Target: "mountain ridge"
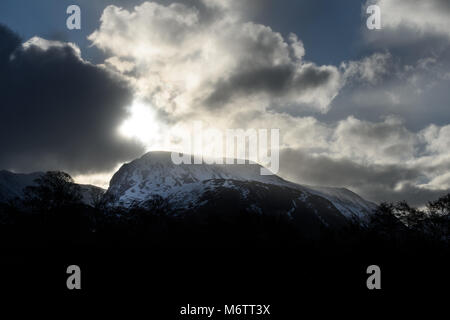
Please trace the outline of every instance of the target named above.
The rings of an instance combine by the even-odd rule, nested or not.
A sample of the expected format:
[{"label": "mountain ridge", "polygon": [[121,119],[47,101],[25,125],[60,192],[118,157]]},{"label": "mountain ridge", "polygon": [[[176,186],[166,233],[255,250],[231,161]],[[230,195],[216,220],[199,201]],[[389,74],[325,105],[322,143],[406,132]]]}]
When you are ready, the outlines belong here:
[{"label": "mountain ridge", "polygon": [[[257,163],[235,164],[183,164],[177,165],[172,162],[170,152],[148,152],[139,158],[124,164],[120,168],[111,178],[109,188],[103,191],[108,208],[121,208],[127,210],[134,208],[148,208],[155,200],[164,201],[167,206],[166,214],[175,216],[196,214],[210,212],[222,212],[222,214],[230,214],[234,211],[270,215],[281,215],[291,220],[297,220],[306,225],[310,223],[328,226],[344,225],[345,221],[356,217],[364,221],[377,206],[345,188],[307,186],[288,181],[276,175],[260,175],[261,166]],[[1,170],[0,175],[0,202],[6,202],[11,199],[23,197],[23,191],[26,186],[34,184],[34,180],[44,173],[40,172],[22,174]],[[81,185],[84,204],[93,205],[90,195],[93,188],[102,189],[91,185]]]}]

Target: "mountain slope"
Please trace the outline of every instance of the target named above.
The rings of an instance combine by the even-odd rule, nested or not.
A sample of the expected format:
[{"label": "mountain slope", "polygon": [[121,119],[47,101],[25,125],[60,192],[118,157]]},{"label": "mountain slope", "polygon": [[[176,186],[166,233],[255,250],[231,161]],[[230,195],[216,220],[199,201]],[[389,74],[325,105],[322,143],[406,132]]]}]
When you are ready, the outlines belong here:
[{"label": "mountain slope", "polygon": [[[15,173],[1,169],[0,174],[0,203],[6,203],[13,200],[17,198],[22,199],[24,196],[24,191],[27,186],[35,186],[35,180],[45,173],[41,172],[38,172],[26,174],[19,173]],[[92,194],[94,189],[104,194],[105,190],[96,186],[88,185],[79,185],[81,190],[82,200],[83,203],[90,205],[92,204],[91,194]]]},{"label": "mountain slope", "polygon": [[34,180],[40,177],[43,173],[39,172],[27,174],[23,174],[15,173],[4,170],[0,171],[0,202],[7,202],[16,198],[22,198],[24,194],[24,188],[28,186],[34,185]]}]

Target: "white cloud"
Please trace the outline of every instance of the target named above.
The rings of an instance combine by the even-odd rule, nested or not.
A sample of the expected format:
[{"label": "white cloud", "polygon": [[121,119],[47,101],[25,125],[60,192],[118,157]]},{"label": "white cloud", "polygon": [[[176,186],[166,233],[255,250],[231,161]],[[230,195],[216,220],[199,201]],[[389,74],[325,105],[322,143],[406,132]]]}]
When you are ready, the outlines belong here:
[{"label": "white cloud", "polygon": [[[441,34],[450,37],[450,4],[448,0],[376,0],[375,3],[380,6],[381,10],[383,28],[393,29],[404,28],[411,29],[422,34],[429,33]],[[374,2],[372,0],[367,2],[370,4]]]},{"label": "white cloud", "polygon": [[421,136],[426,144],[426,149],[430,154],[437,155],[444,153],[444,152],[450,155],[450,125],[440,127],[435,125],[431,125],[425,129],[421,132]]},{"label": "white cloud", "polygon": [[371,123],[373,122],[361,121],[351,116],[346,119],[338,123],[334,136],[334,140],[331,149],[343,157],[351,159],[355,162],[378,164],[393,164],[407,161],[414,158],[415,151],[416,137],[404,127],[402,121],[394,117],[388,117],[383,122]]},{"label": "white cloud", "polygon": [[392,72],[391,68],[393,64],[392,56],[388,51],[383,53],[375,53],[369,56],[365,57],[358,61],[343,62],[340,68],[344,70],[344,79],[347,81],[354,82],[352,81],[361,82],[362,81],[374,85],[378,84],[382,79],[384,75],[385,76]]},{"label": "white cloud", "polygon": [[49,50],[51,48],[59,48],[70,47],[76,55],[81,61],[81,52],[79,48],[76,44],[70,42],[66,42],[54,41],[45,39],[35,36],[28,40],[22,44],[22,49],[27,50],[33,47],[37,47],[45,51]]},{"label": "white cloud", "polygon": [[293,33],[287,39],[267,26],[245,21],[237,10],[226,1],[212,2],[207,0],[205,4],[222,12],[214,19],[205,19],[197,8],[175,3],[167,6],[147,1],[130,12],[111,5],[102,14],[100,28],[89,37],[93,44],[111,54],[108,65],[114,65],[119,70],[124,70],[123,60],[134,64],[136,72],[136,87],[140,95],[150,99],[157,108],[178,116],[189,113],[199,107],[215,111],[225,109],[240,108],[242,104],[259,105],[257,107],[293,105],[322,112],[326,112],[341,87],[340,74],[335,66],[319,66],[303,60],[305,50],[303,44]]}]

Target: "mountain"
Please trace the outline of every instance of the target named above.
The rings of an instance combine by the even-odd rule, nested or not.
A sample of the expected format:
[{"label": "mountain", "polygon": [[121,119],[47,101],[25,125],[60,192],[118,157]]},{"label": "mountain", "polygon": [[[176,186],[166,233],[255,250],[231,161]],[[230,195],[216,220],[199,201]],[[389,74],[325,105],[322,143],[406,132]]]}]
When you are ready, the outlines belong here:
[{"label": "mountain", "polygon": [[163,199],[167,206],[167,213],[175,216],[191,214],[208,216],[212,213],[227,215],[249,212],[265,215],[280,215],[309,230],[317,230],[323,226],[344,226],[353,215],[364,219],[375,208],[375,204],[365,200],[356,194],[344,188],[316,187],[299,185],[285,180],[275,175],[269,176],[260,175],[261,166],[257,164],[212,164],[185,164],[175,165],[171,159],[171,152],[149,152],[138,159],[123,165],[113,176],[105,196],[109,199],[110,206],[127,208],[136,207],[151,207],[155,200]]},{"label": "mountain", "polygon": [[7,202],[16,198],[22,198],[24,195],[24,191],[25,187],[29,186],[34,185],[34,180],[38,178],[44,173],[38,172],[27,174],[15,173],[4,170],[0,170],[0,203]]},{"label": "mountain", "polygon": [[[6,203],[13,200],[17,198],[22,199],[24,196],[24,191],[27,186],[31,186],[35,185],[35,180],[45,173],[41,172],[36,172],[27,174],[19,173],[15,173],[1,169],[0,174],[0,203]],[[95,186],[89,185],[80,185],[82,199],[83,203],[91,205],[93,200],[91,196],[95,190],[104,194],[105,190],[101,188]]]}]

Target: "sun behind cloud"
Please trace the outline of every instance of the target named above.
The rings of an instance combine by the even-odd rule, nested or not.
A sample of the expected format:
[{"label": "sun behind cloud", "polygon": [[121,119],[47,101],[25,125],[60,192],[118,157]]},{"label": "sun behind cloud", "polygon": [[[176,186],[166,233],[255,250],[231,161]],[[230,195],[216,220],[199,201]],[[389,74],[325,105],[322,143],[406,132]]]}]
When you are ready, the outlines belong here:
[{"label": "sun behind cloud", "polygon": [[150,150],[155,147],[160,138],[160,125],[158,122],[155,111],[147,104],[138,100],[135,100],[129,110],[130,115],[122,124],[119,128],[120,134],[128,138],[137,140],[145,145],[146,149]]}]

